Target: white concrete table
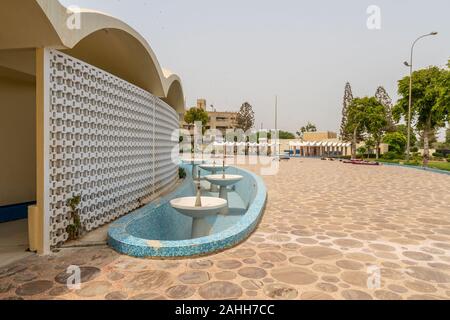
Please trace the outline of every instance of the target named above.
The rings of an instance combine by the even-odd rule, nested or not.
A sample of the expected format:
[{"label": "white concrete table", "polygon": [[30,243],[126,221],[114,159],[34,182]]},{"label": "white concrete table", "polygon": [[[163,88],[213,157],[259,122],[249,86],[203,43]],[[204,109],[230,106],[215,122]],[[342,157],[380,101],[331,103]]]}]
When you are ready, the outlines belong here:
[{"label": "white concrete table", "polygon": [[[216,174],[218,175],[210,175],[205,177],[206,180],[212,184],[220,186],[219,197],[220,198],[226,200],[228,204],[228,188],[226,187],[233,185],[237,183],[243,179],[243,176],[239,175],[233,175],[225,174],[227,175],[220,174]],[[226,210],[222,210],[223,214],[227,214],[228,212],[229,206],[227,206]]]},{"label": "white concrete table", "polygon": [[205,163],[206,160],[198,158],[193,158],[191,159],[182,159],[182,161],[183,163],[192,165],[192,176],[194,180],[197,179],[197,166],[201,164]]},{"label": "white concrete table", "polygon": [[[228,169],[230,167],[227,165],[220,165],[208,164],[204,164],[199,166],[202,169],[211,173],[212,175],[216,175],[216,173],[220,171],[224,171]],[[211,187],[210,191],[213,192],[219,192],[219,186],[211,183]]]},{"label": "white concrete table", "polygon": [[201,197],[201,206],[196,206],[197,197],[186,197],[175,199],[170,201],[170,205],[177,211],[182,214],[189,217],[193,218],[192,235],[192,239],[197,238],[209,235],[212,227],[210,224],[208,224],[205,218],[209,216],[213,216],[219,214],[228,205],[228,201],[220,198],[210,197]]}]

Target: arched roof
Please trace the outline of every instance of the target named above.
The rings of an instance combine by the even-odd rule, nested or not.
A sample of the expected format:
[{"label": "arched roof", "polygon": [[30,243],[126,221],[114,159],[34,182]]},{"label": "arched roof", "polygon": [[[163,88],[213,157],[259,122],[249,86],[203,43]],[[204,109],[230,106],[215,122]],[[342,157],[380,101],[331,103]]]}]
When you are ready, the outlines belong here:
[{"label": "arched roof", "polygon": [[73,14],[57,1],[53,0],[2,0],[0,14],[0,26],[3,31],[9,30],[2,39],[0,49],[16,49],[44,47],[53,47],[113,74],[148,91],[164,100],[180,113],[184,113],[185,103],[181,80],[177,75],[163,70],[149,44],[138,32],[122,21],[109,15],[95,11],[80,9],[81,29],[67,28],[67,20]]}]

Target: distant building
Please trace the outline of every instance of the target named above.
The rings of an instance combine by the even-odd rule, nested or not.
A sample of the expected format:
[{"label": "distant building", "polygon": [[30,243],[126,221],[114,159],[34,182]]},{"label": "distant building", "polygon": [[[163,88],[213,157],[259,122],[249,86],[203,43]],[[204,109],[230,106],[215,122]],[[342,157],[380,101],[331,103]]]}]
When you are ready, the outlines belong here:
[{"label": "distant building", "polygon": [[[238,112],[216,111],[207,111],[207,101],[204,99],[198,99],[196,107],[204,110],[208,112],[209,120],[208,125],[207,123],[206,129],[215,129],[220,130],[224,135],[228,129],[236,129],[237,122],[236,121]],[[181,119],[181,127],[185,129],[189,129],[190,125],[185,122],[184,119]]]},{"label": "distant building", "polygon": [[[303,140],[290,139],[288,140],[282,140],[281,145],[281,150],[290,152],[290,154],[294,154],[298,156],[307,157],[337,156],[347,156],[351,155],[351,142],[345,142],[338,138],[337,132],[325,131],[323,132],[308,132],[304,133]],[[382,155],[389,151],[389,146],[386,144],[380,144],[380,155]],[[357,144],[357,148],[363,147],[365,145],[364,142]]]},{"label": "distant building", "polygon": [[337,139],[337,133],[328,131],[323,131],[325,132],[308,132],[304,133],[303,137],[303,141],[309,142],[316,141],[321,141],[326,140]]}]

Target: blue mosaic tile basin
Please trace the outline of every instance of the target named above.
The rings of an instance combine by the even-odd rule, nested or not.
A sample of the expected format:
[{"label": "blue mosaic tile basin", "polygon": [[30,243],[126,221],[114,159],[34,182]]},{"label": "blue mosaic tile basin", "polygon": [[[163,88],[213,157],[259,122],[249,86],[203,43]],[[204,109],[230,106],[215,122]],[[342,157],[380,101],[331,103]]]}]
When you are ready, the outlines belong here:
[{"label": "blue mosaic tile basin", "polygon": [[[244,179],[233,187],[229,195],[230,213],[225,217],[220,215],[208,218],[210,223],[213,227],[210,235],[201,238],[191,239],[192,225],[192,219],[179,213],[170,206],[169,201],[178,197],[195,196],[195,185],[190,175],[191,169],[190,165],[182,165],[189,175],[175,191],[121,218],[110,225],[108,232],[108,244],[118,252],[135,257],[151,257],[170,258],[206,255],[232,247],[243,241],[254,231],[262,217],[267,199],[267,191],[262,178],[244,169],[231,167],[225,173],[242,175]],[[218,196],[205,191],[204,196]],[[202,176],[209,174],[205,171],[201,171]],[[204,184],[205,189],[209,186]]]}]

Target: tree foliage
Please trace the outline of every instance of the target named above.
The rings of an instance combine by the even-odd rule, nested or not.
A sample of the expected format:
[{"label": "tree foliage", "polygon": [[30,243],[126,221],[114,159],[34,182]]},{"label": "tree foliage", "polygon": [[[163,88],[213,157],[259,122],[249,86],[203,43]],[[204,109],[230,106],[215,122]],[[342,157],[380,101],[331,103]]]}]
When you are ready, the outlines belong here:
[{"label": "tree foliage", "polygon": [[246,103],[243,103],[238,114],[237,115],[236,120],[237,124],[237,128],[241,129],[245,132],[253,128],[255,120],[255,115],[252,107],[248,102],[244,102]]},{"label": "tree foliage", "polygon": [[304,126],[300,128],[300,130],[296,133],[299,138],[303,139],[304,134],[308,132],[317,132],[317,126],[311,122],[307,121],[309,122]]},{"label": "tree foliage", "polygon": [[279,133],[279,139],[295,139],[295,135],[293,133],[285,131],[280,130]]},{"label": "tree foliage", "polygon": [[389,151],[394,152],[399,156],[403,155],[406,149],[407,139],[406,135],[403,133],[398,131],[396,132],[391,132],[386,134],[383,139],[383,143],[385,143],[389,145]]},{"label": "tree foliage", "polygon": [[379,86],[375,94],[375,98],[384,106],[386,115],[387,124],[385,130],[386,131],[391,132],[395,131],[395,125],[393,117],[392,112],[393,105],[392,100],[387,92],[383,86]]},{"label": "tree foliage", "polygon": [[[429,137],[432,132],[441,127],[445,126],[445,123],[448,119],[450,108],[448,93],[449,70],[433,67],[429,68],[416,71],[413,73],[412,90],[412,99],[411,116],[412,124],[424,139],[424,165],[427,165],[430,157],[429,150]],[[401,97],[393,110],[395,120],[399,121],[401,117],[408,118],[410,77],[408,76],[400,80],[398,84],[398,92]]]},{"label": "tree foliage", "polygon": [[354,98],[353,95],[351,86],[349,82],[347,82],[345,88],[343,103],[342,114],[342,118],[340,131],[340,135],[343,141],[350,141],[352,136],[351,134],[350,134],[346,131],[348,114],[348,109]]},{"label": "tree foliage", "polygon": [[201,122],[204,128],[208,123],[209,119],[208,113],[204,110],[203,109],[194,107],[189,110],[185,113],[184,120],[187,124],[192,125],[194,125],[196,121],[197,122]]},{"label": "tree foliage", "polygon": [[362,98],[354,98],[347,110],[347,114],[346,125],[343,131],[345,137],[351,137],[352,145],[352,158],[356,157],[356,150],[357,144],[363,140],[364,134],[377,140],[378,146],[382,138],[383,131],[386,126],[387,121],[386,118],[386,114],[384,106],[374,97],[366,97]]}]

